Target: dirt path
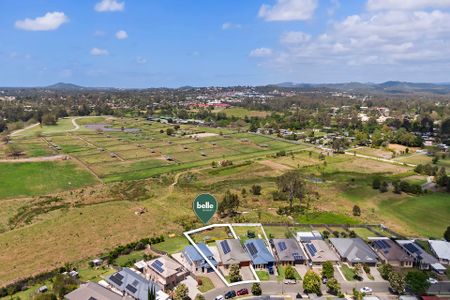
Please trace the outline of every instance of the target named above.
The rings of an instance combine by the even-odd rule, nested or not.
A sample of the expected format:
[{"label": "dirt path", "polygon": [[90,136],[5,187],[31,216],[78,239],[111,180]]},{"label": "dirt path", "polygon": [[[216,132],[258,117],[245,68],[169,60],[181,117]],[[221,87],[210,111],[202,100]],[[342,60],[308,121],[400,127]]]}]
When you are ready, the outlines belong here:
[{"label": "dirt path", "polygon": [[40,123],[36,123],[31,125],[30,125],[26,127],[15,131],[10,134],[11,137],[16,136],[16,135],[21,133],[22,132],[35,127],[40,125]]},{"label": "dirt path", "polygon": [[69,156],[65,155],[56,155],[52,156],[34,157],[25,158],[11,159],[0,159],[0,163],[15,163],[34,162],[55,161],[60,160],[65,160],[69,158]]},{"label": "dirt path", "polygon": [[291,167],[278,163],[268,160],[264,160],[262,161],[258,161],[258,163],[259,163],[266,166],[271,168],[276,171],[287,171],[292,169]]},{"label": "dirt path", "polygon": [[415,164],[405,163],[397,161],[391,159],[387,159],[371,156],[359,154],[356,154],[352,152],[348,152],[352,150],[349,150],[344,153],[347,155],[349,155],[364,158],[380,161],[389,163],[394,164],[401,165],[405,165],[411,167],[416,167],[416,165]]}]

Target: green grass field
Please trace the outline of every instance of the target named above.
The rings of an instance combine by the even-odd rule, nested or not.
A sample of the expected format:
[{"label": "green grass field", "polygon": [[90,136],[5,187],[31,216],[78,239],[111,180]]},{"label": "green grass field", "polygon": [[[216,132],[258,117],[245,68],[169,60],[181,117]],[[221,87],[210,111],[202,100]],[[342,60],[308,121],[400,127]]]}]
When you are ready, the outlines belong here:
[{"label": "green grass field", "polygon": [[449,194],[445,193],[434,193],[421,196],[410,196],[400,200],[386,200],[381,202],[379,207],[381,212],[398,220],[410,228],[422,234],[426,237],[430,237],[441,238],[448,224],[450,213],[450,209]]},{"label": "green grass field", "polygon": [[20,163],[0,163],[0,198],[18,197],[27,196],[43,195],[70,189],[74,189],[93,184],[97,182],[94,176],[71,161],[66,161],[62,162],[42,162]]}]

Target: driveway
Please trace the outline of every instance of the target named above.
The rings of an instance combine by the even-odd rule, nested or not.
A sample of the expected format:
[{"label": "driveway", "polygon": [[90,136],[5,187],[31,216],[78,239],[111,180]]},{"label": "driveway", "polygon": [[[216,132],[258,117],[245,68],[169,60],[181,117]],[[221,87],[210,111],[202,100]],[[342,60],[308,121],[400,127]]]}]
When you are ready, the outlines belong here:
[{"label": "driveway", "polygon": [[198,290],[197,286],[198,286],[197,282],[192,276],[188,276],[186,279],[181,282],[187,286],[189,290],[189,297],[192,299],[194,299],[197,294],[202,293]]}]

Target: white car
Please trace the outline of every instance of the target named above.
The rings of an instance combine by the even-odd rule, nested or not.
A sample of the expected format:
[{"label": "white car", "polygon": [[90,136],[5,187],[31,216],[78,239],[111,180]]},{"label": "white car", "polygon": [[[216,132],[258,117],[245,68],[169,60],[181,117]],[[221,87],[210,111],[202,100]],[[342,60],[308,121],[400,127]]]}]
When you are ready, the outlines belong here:
[{"label": "white car", "polygon": [[361,294],[362,293],[365,293],[367,295],[371,295],[373,291],[371,288],[367,287],[364,287],[360,289]]},{"label": "white car", "polygon": [[296,280],[289,279],[285,279],[284,282],[284,284],[296,284]]},{"label": "white car", "polygon": [[437,284],[438,282],[439,281],[434,278],[431,278],[431,277],[427,279],[428,283],[433,284]]},{"label": "white car", "polygon": [[220,296],[215,297],[215,300],[224,300],[224,296],[222,295],[218,295]]}]

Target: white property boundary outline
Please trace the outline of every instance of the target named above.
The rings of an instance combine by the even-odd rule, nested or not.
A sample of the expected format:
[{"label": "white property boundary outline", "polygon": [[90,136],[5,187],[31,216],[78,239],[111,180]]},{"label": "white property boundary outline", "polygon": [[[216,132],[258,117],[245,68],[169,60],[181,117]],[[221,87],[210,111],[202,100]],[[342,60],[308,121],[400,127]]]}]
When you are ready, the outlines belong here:
[{"label": "white property boundary outline", "polygon": [[[209,225],[199,228],[193,230],[187,231],[183,233],[190,243],[200,254],[206,261],[219,277],[223,281],[227,287],[237,286],[238,285],[252,283],[259,283],[261,282],[255,271],[252,264],[249,265],[251,271],[253,275],[256,279],[252,280],[241,281],[233,283],[229,283],[219,270],[216,268],[208,258],[200,249],[194,241],[189,235],[200,232],[211,228],[228,227],[230,231],[235,239],[239,239],[234,230],[232,226],[241,227],[260,227],[263,233],[265,239],[268,245],[270,245],[266,234],[263,227],[261,223],[233,223],[231,224],[213,224]],[[273,255],[272,249],[268,248],[272,255]]]}]

